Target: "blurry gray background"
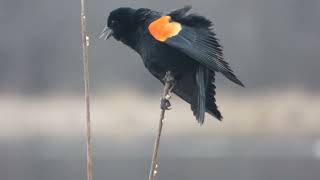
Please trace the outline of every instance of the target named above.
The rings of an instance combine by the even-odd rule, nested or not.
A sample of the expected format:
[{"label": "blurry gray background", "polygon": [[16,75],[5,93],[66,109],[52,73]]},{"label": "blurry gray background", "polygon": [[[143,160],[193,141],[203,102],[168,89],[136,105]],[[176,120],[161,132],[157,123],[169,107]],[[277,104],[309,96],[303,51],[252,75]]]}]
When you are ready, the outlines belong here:
[{"label": "blurry gray background", "polygon": [[[92,109],[94,136],[95,162],[95,179],[146,179],[152,149],[154,133],[157,124],[159,109],[158,99],[162,89],[161,84],[148,73],[137,54],[127,47],[113,40],[105,41],[96,39],[106,21],[106,15],[112,10],[121,6],[138,8],[145,7],[165,12],[188,5],[193,5],[193,11],[206,16],[214,22],[216,31],[224,47],[226,59],[247,87],[243,88],[235,86],[222,77],[218,76],[218,104],[225,118],[225,122],[219,123],[209,117],[201,128],[197,125],[187,105],[177,98],[173,99],[173,110],[168,112],[160,158],[159,179],[213,179],[228,180],[232,179],[245,180],[265,179],[298,180],[319,179],[320,139],[319,107],[320,103],[320,71],[320,0],[303,0],[210,0],[201,1],[189,0],[185,1],[171,0],[154,1],[142,0],[127,1],[119,0],[88,0],[88,29],[91,37],[90,46],[90,75],[92,95]],[[0,116],[1,120],[0,133],[0,175],[3,180],[72,179],[84,179],[85,166],[84,117],[80,23],[80,1],[46,0],[0,0]]]},{"label": "blurry gray background", "polygon": [[[267,88],[294,86],[298,85],[311,90],[316,90],[320,87],[318,69],[320,65],[319,57],[320,37],[319,10],[320,4],[318,0],[303,1],[299,0],[272,0],[268,1],[256,0],[173,1],[167,1],[123,1],[119,0],[107,1],[94,0],[88,2],[89,31],[91,36],[90,57],[92,87],[96,92],[112,82],[114,88],[128,84],[135,87],[151,90],[159,89],[153,78],[145,70],[138,55],[123,45],[113,41],[107,42],[99,41],[95,38],[106,22],[106,15],[112,10],[120,6],[141,7],[146,7],[165,12],[190,4],[194,6],[194,11],[204,15],[213,20],[217,34],[225,48],[226,57],[239,76],[247,86],[246,90],[263,90]],[[81,92],[81,52],[79,34],[79,1],[19,0],[2,0],[0,6],[1,41],[0,46],[1,67],[0,74],[1,91],[31,94],[52,91],[76,91]]]}]

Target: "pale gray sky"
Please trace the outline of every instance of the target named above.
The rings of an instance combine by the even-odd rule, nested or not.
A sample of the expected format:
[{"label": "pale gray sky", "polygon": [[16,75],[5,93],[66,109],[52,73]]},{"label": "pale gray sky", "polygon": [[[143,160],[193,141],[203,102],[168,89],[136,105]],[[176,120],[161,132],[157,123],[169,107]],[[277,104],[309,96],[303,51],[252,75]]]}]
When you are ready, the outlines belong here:
[{"label": "pale gray sky", "polygon": [[[88,0],[88,7],[89,29],[91,36],[90,57],[91,83],[93,91],[118,88],[129,86],[151,90],[158,89],[159,83],[145,70],[138,55],[128,48],[113,40],[107,42],[94,39],[104,24],[106,14],[119,6],[146,7],[165,12],[190,4],[194,7],[193,11],[209,17],[215,24],[216,31],[225,49],[226,58],[240,78],[247,86],[246,90],[261,90],[267,88],[294,86],[304,86],[308,89],[319,89],[320,47],[320,1],[316,0],[303,1],[299,0],[212,0],[197,1],[193,0],[182,1],[174,0],[151,1],[147,0],[124,1],[114,0]],[[81,92],[82,82],[81,52],[79,22],[79,2],[75,0],[71,1],[57,0],[53,1],[49,0],[1,0],[0,5],[0,40],[0,90],[31,94],[52,91],[60,91]],[[220,76],[218,84],[225,88],[236,87]]]}]

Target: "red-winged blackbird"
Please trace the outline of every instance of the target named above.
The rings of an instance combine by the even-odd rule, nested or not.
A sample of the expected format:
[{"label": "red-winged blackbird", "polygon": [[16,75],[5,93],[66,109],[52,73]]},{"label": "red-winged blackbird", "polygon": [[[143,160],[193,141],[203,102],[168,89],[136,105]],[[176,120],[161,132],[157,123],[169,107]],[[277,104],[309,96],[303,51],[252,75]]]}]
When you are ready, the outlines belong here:
[{"label": "red-winged blackbird", "polygon": [[166,72],[171,72],[174,82],[173,92],[187,102],[191,104],[191,108],[197,120],[201,124],[204,122],[205,112],[207,112],[221,121],[222,116],[217,107],[215,97],[215,72],[219,72],[233,82],[241,86],[244,86],[238,78],[233,73],[229,65],[223,58],[222,48],[217,39],[212,27],[212,22],[205,17],[195,14],[188,13],[192,6],[185,6],[184,8],[165,14],[144,8],[137,9],[127,8],[119,8],[111,12],[107,20],[107,24],[100,37],[107,39],[112,36],[117,40],[120,41],[133,49],[140,55],[146,68],[158,79],[163,83]]}]

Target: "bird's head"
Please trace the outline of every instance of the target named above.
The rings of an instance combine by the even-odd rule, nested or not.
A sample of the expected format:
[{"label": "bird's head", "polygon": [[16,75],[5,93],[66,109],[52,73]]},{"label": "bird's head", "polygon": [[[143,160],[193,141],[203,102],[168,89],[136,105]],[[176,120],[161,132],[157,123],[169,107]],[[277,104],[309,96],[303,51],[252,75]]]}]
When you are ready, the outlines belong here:
[{"label": "bird's head", "polygon": [[117,40],[121,40],[129,33],[131,32],[136,25],[134,22],[134,15],[136,11],[135,9],[129,8],[119,8],[117,9],[112,11],[109,15],[107,19],[107,23],[100,35],[99,39],[103,38],[108,39],[112,36]]}]

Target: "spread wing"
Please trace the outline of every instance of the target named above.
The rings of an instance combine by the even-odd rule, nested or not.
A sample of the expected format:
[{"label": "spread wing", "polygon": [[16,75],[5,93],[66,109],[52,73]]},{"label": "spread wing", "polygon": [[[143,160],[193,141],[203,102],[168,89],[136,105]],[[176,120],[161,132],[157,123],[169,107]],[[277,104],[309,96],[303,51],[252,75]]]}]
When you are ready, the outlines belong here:
[{"label": "spread wing", "polygon": [[151,35],[157,40],[175,48],[183,52],[193,59],[197,61],[205,67],[211,70],[220,72],[229,79],[235,83],[243,86],[242,82],[235,76],[232,70],[227,62],[223,60],[223,55],[222,48],[219,43],[214,33],[211,28],[211,22],[204,17],[193,14],[187,15],[187,12],[192,8],[188,6],[187,7],[174,11],[166,16],[162,16],[149,24],[148,28]]}]

